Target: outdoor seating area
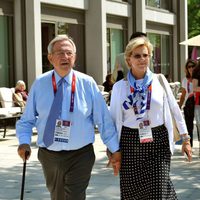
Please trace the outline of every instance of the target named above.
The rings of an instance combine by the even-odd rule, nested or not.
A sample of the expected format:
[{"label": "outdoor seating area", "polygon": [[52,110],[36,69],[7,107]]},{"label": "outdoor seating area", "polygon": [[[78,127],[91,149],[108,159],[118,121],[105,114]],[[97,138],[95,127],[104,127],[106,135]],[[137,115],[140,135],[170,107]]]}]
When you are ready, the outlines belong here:
[{"label": "outdoor seating area", "polygon": [[0,108],[0,116],[5,115],[3,116],[14,115],[20,113],[21,113],[22,109],[19,107],[15,106],[15,104],[13,100],[13,98],[14,88],[10,88],[2,87],[0,89],[0,103],[1,101]]},{"label": "outdoor seating area", "polygon": [[10,88],[2,87],[0,89],[0,129],[3,129],[3,138],[5,138],[6,134],[7,127],[10,121],[13,120],[16,122],[16,120],[20,118],[21,114],[22,113],[24,108],[15,106],[13,99],[14,88]]}]

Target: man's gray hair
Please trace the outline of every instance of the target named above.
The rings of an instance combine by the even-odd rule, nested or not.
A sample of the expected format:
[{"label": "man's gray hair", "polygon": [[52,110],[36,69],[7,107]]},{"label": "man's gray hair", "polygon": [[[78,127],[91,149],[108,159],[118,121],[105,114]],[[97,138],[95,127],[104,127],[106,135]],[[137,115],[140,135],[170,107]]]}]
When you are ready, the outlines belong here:
[{"label": "man's gray hair", "polygon": [[72,45],[74,49],[74,53],[76,53],[76,48],[75,43],[74,43],[72,38],[65,34],[61,35],[57,35],[53,40],[51,40],[47,48],[49,54],[53,53],[53,47],[56,42],[65,40],[70,42]]}]

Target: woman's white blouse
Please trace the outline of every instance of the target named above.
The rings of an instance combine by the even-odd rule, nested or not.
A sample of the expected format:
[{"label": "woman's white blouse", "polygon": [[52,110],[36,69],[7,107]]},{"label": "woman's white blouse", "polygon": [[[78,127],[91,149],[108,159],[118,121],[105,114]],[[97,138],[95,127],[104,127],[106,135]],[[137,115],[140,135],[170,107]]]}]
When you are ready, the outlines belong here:
[{"label": "woman's white blouse", "polygon": [[[175,99],[168,83],[166,79],[163,80],[165,84],[167,90],[168,96],[166,94],[158,79],[156,74],[154,74],[152,84],[152,90],[150,106],[150,110],[146,111],[145,117],[149,118],[151,125],[151,127],[155,127],[164,124],[167,128],[169,135],[170,147],[172,154],[174,149],[173,134],[173,126],[169,106],[170,106],[172,114],[173,114],[176,121],[179,132],[183,134],[187,133],[187,130],[183,116]],[[128,81],[123,79],[115,83],[113,87],[111,99],[110,110],[111,115],[116,125],[118,133],[120,139],[122,125],[131,128],[138,128],[140,121],[136,120],[136,116],[133,109],[125,110],[122,105],[125,100],[130,93],[130,86],[128,83]]]},{"label": "woman's white blouse", "polygon": [[189,94],[188,91],[188,81],[186,77],[184,77],[182,81],[182,87],[186,90],[186,94],[185,99],[183,105],[184,105],[189,96],[193,95],[193,86],[192,82],[189,82]]}]

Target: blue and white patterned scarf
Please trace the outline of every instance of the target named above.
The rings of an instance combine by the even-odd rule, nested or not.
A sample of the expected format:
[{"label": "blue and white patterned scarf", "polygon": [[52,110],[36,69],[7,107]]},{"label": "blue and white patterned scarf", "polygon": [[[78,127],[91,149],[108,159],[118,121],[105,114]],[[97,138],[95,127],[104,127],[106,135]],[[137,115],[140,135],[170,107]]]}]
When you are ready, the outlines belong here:
[{"label": "blue and white patterned scarf", "polygon": [[125,110],[131,109],[134,107],[136,107],[138,112],[137,115],[137,120],[141,119],[144,117],[146,109],[147,103],[147,102],[148,87],[151,85],[153,77],[153,73],[148,68],[142,83],[140,84],[137,82],[131,72],[131,71],[128,72],[127,77],[128,82],[131,87],[134,88],[134,92],[129,95],[125,101],[124,100],[123,106]]}]

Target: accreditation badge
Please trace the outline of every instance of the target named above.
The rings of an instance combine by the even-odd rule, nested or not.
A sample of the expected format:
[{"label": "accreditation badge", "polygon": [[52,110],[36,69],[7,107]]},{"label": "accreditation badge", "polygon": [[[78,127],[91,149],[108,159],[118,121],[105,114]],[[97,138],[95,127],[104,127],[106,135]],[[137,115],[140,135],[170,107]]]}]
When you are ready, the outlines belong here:
[{"label": "accreditation badge", "polygon": [[70,135],[71,123],[72,122],[68,121],[57,119],[56,122],[54,136],[54,141],[59,142],[68,143],[70,138]]},{"label": "accreditation badge", "polygon": [[139,135],[140,143],[144,143],[153,142],[152,129],[151,131],[150,121],[148,120],[143,120],[145,121],[141,121],[139,124]]}]

